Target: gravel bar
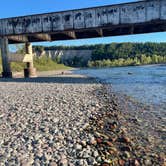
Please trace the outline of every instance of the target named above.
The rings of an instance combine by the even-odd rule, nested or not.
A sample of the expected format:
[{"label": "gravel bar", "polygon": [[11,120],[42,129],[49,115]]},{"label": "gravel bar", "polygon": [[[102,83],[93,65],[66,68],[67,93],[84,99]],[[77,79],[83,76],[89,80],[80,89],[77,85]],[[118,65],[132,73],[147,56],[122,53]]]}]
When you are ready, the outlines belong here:
[{"label": "gravel bar", "polygon": [[30,79],[17,78],[13,79],[0,79],[0,165],[21,165],[25,166],[36,165],[34,166],[43,165],[47,165],[54,166],[58,165],[62,166],[83,165],[95,165],[100,158],[97,150],[88,144],[95,139],[92,134],[88,133],[84,130],[89,124],[89,118],[94,110],[99,108],[98,98],[94,97],[93,91],[102,85],[97,83],[93,79],[77,75],[62,75],[64,76],[48,77],[42,77]]},{"label": "gravel bar", "polygon": [[[149,150],[135,138],[128,131],[132,128],[136,128],[138,119],[134,119],[134,125],[130,121],[128,115],[124,114],[123,110],[119,110],[118,103],[115,94],[109,92],[107,85],[102,84],[92,78],[68,73],[69,74],[58,75],[50,77],[41,77],[29,79],[20,78],[8,79],[0,78],[0,166],[100,166],[118,166],[165,165],[165,152],[159,154],[153,153],[153,150]],[[139,137],[136,130],[135,135]]]}]

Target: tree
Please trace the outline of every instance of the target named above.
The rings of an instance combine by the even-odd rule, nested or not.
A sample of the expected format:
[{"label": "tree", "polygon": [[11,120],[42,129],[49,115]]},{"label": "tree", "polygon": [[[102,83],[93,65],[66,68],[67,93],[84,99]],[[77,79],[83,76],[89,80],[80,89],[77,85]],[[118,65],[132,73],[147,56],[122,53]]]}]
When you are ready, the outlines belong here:
[{"label": "tree", "polygon": [[15,44],[16,49],[16,53],[20,54],[24,54],[25,52],[25,45],[23,44]]}]

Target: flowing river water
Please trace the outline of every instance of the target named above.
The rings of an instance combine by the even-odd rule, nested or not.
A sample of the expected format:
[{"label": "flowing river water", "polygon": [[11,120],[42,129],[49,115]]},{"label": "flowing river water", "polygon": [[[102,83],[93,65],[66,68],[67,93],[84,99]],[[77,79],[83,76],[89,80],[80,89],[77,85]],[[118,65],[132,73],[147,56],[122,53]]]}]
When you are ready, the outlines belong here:
[{"label": "flowing river water", "polygon": [[110,83],[114,92],[123,94],[131,97],[137,100],[142,103],[149,105],[161,106],[160,107],[161,109],[166,111],[166,65],[147,65],[147,66],[125,67],[103,68],[105,69],[88,69],[78,70],[74,72],[97,78],[102,81],[106,83]]},{"label": "flowing river water", "polygon": [[[129,122],[131,123],[127,125],[131,127],[130,128],[131,135],[136,136],[139,141],[145,146],[149,146],[146,148],[151,148],[151,152],[153,151],[157,153],[166,152],[166,146],[165,142],[166,138],[166,65],[149,65],[145,66],[121,67],[117,67],[98,69],[83,69],[74,71],[75,73],[97,78],[99,80],[107,84],[111,93],[115,93],[119,101],[120,109],[125,115]],[[140,125],[136,125],[135,123],[140,123]]]}]

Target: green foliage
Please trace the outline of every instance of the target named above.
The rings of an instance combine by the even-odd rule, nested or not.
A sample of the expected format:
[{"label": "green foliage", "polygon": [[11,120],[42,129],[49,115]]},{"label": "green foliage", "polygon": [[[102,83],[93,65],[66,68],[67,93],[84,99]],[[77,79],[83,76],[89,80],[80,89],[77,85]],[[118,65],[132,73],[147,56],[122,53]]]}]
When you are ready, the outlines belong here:
[{"label": "green foliage", "polygon": [[25,45],[21,44],[15,44],[16,50],[17,50],[16,53],[23,54],[25,53]]},{"label": "green foliage", "polygon": [[111,43],[113,44],[100,45],[96,46],[95,50],[93,51],[92,58],[93,61],[98,60],[108,59],[112,60],[121,58],[125,59],[132,58],[132,59],[136,57],[139,58],[143,55],[152,57],[154,55],[166,56],[166,43]]},{"label": "green foliage", "polygon": [[[43,71],[56,70],[67,69],[71,69],[71,68],[66,66],[62,64],[58,64],[54,61],[49,58],[48,59],[45,55],[44,57],[38,58],[34,58],[34,65],[37,69],[39,71]],[[11,62],[11,68],[13,72],[16,72],[23,71],[26,66],[26,63],[20,62]],[[0,72],[2,72],[2,61],[0,57]]]},{"label": "green foliage", "polygon": [[26,64],[22,62],[11,62],[11,70],[15,72],[18,72],[23,71],[26,66]]},{"label": "green foliage", "polygon": [[66,69],[70,69],[70,67],[68,67],[62,64],[57,64],[56,62],[49,58],[45,56],[44,56],[40,58],[35,58],[34,61],[34,65],[37,69],[39,71],[44,71],[55,70]]},{"label": "green foliage", "polygon": [[33,51],[36,52],[42,53],[44,51],[44,47],[42,46],[33,46]]},{"label": "green foliage", "polygon": [[67,59],[63,60],[63,63],[68,66],[75,67],[87,67],[87,60],[86,60],[82,57],[74,56],[74,57]]},{"label": "green foliage", "polygon": [[108,59],[107,60],[103,60],[89,61],[88,63],[88,67],[107,67],[124,66],[133,66],[140,65],[153,64],[162,63],[166,63],[166,55],[165,57],[163,56],[159,56],[155,55],[151,56],[145,56],[144,54],[139,57],[141,58],[134,57],[136,58],[129,58],[125,59],[121,58],[112,60]]},{"label": "green foliage", "polygon": [[[87,65],[87,63],[83,58],[73,57],[72,59],[68,59],[63,62],[65,64],[65,65],[59,63],[61,63],[61,58],[59,57],[55,58],[57,59],[52,60],[46,57],[36,58],[34,60],[34,64],[37,69],[37,70],[41,71],[48,70],[67,69],[70,68],[65,66],[66,65],[67,65],[74,67],[87,67],[85,66],[94,67],[103,67],[118,66],[139,65],[149,64],[166,63],[166,43],[151,43],[147,42],[149,43],[120,43],[102,44],[94,45],[72,46],[55,46],[49,47],[37,46],[33,46],[33,50],[36,51],[41,52],[44,50],[67,50],[71,49],[78,50],[93,50],[91,61],[89,61]],[[11,65],[12,71],[21,71],[24,69],[25,65],[24,63],[20,63],[12,62]],[[23,45],[19,45],[18,47],[17,45],[17,53],[21,53],[25,52],[25,48]],[[0,69],[1,72],[2,70],[2,66],[0,65]],[[1,64],[2,63],[0,57],[0,63]]]},{"label": "green foliage", "polygon": [[61,57],[60,56],[56,56],[56,57],[57,58],[53,59],[57,64],[61,64]]},{"label": "green foliage", "polygon": [[[96,65],[101,66],[101,64],[97,61],[104,61],[106,59],[110,60],[113,64],[118,66],[120,65],[124,65],[128,64],[133,65],[147,64],[156,63],[161,63],[165,62],[166,52],[166,43],[152,43],[148,42],[146,43],[119,43],[103,44],[93,45],[73,46],[56,46],[46,47],[43,49],[48,50],[83,50],[87,49],[89,50],[93,50],[92,56],[91,60],[96,62],[95,63]],[[90,61],[88,64],[80,58],[75,57],[72,59],[68,59],[62,63],[69,65],[70,66],[78,67],[82,67],[91,66]],[[32,46],[37,49],[38,46]],[[160,58],[155,56],[160,55]]]}]

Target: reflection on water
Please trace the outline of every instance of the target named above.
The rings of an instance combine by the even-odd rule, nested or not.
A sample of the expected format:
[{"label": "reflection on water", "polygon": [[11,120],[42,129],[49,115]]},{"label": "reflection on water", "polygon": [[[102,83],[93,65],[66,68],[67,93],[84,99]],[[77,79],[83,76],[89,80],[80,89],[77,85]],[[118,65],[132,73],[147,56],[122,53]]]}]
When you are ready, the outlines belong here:
[{"label": "reflection on water", "polygon": [[147,104],[158,105],[162,107],[162,109],[166,109],[166,65],[149,65],[147,66],[125,67],[120,67],[101,69],[88,69],[75,71],[76,73],[83,74],[90,76],[95,77],[107,83],[111,84],[114,91],[122,93],[132,97],[136,99],[140,102]]}]

